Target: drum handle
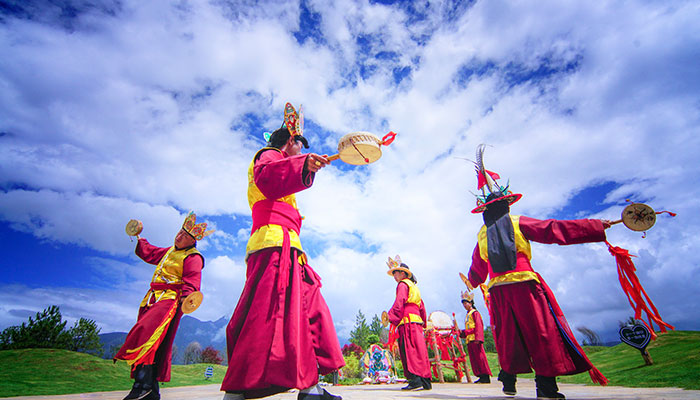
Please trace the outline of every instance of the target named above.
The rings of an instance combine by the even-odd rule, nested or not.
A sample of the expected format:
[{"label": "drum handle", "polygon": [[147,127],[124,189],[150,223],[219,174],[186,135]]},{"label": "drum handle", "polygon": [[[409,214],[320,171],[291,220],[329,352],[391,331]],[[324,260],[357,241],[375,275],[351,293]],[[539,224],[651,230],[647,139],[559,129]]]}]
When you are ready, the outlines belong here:
[{"label": "drum handle", "polygon": [[332,155],[328,157],[327,158],[329,162],[332,161],[339,159],[340,155],[339,152],[338,154]]},{"label": "drum handle", "polygon": [[[669,211],[664,211],[653,212],[656,214],[668,213],[670,216],[675,217],[676,215],[676,214]],[[623,222],[622,218],[618,220],[614,221],[611,221],[611,225],[614,225]]]}]

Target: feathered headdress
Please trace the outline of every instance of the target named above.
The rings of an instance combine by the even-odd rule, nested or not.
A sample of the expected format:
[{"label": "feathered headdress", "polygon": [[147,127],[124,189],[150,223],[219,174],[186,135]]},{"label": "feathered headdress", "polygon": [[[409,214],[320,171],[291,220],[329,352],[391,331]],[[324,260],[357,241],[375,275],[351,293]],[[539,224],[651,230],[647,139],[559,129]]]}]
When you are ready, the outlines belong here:
[{"label": "feathered headdress", "polygon": [[476,194],[477,202],[477,207],[470,212],[475,213],[480,213],[486,210],[489,204],[506,199],[510,204],[517,202],[522,196],[522,194],[513,194],[509,189],[509,183],[502,187],[495,181],[501,177],[496,173],[485,169],[483,160],[483,156],[486,145],[482,144],[478,146],[476,153],[475,169],[477,174],[477,190],[481,190],[481,195]]}]

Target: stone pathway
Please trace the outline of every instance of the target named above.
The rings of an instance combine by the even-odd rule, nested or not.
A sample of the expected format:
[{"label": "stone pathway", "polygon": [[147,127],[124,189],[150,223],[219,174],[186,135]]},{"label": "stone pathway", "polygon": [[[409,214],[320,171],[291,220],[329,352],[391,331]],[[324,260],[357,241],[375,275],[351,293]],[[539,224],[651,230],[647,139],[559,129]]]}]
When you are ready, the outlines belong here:
[{"label": "stone pathway", "polygon": [[[518,394],[513,397],[503,395],[499,381],[486,384],[433,383],[433,390],[427,391],[406,392],[399,390],[404,384],[382,385],[363,385],[327,387],[331,393],[342,396],[344,400],[408,399],[421,400],[459,400],[482,399],[498,400],[505,399],[536,399],[534,380],[518,379]],[[656,400],[700,400],[700,391],[693,391],[674,388],[632,388],[609,386],[592,386],[569,384],[559,384],[560,391],[565,394],[568,400],[629,399]],[[219,384],[212,385],[166,388],[161,390],[161,400],[221,400],[224,394],[219,391]],[[127,391],[49,396],[33,396],[13,397],[7,399],[23,400],[120,400],[126,395]],[[295,400],[297,395],[295,391],[265,398],[271,400]]]}]

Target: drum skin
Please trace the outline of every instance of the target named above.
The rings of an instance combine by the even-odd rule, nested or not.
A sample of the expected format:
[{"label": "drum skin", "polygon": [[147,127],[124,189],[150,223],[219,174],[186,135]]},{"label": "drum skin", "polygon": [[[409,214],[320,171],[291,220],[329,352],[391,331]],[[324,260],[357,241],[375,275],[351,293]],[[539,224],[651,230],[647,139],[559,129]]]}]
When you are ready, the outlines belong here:
[{"label": "drum skin", "polygon": [[432,324],[433,327],[440,335],[445,336],[449,335],[451,333],[454,326],[454,323],[451,317],[446,313],[442,311],[435,311],[431,312],[428,319]]},{"label": "drum skin", "polygon": [[127,224],[125,228],[126,233],[130,236],[135,236],[139,235],[142,231],[143,229],[143,225],[141,221],[133,219],[131,219]]},{"label": "drum skin", "polygon": [[365,165],[376,161],[380,158],[382,154],[380,146],[381,140],[376,136],[367,132],[352,132],[342,137],[339,142],[338,147],[338,151],[340,159],[348,164],[357,165]]}]

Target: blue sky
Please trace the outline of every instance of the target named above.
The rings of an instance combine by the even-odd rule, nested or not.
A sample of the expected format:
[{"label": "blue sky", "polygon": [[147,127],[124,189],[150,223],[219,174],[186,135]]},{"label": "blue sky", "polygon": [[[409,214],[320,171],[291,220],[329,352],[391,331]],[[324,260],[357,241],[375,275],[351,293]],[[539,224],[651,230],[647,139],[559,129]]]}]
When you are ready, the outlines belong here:
[{"label": "blue sky", "polygon": [[[512,212],[539,218],[618,218],[627,198],[679,213],[676,218],[661,216],[646,238],[619,225],[608,231],[608,240],[635,253],[639,277],[664,318],[681,329],[700,329],[698,210],[700,55],[700,10],[694,2],[603,1],[590,4],[571,1],[506,2],[500,1],[303,1],[299,2],[173,1],[2,1],[0,8],[0,230],[4,255],[0,283],[0,328],[23,322],[30,315],[56,303],[70,321],[84,316],[96,320],[104,332],[129,330],[154,268],[133,256],[134,243],[124,234],[124,226],[131,217],[144,221],[144,237],[159,246],[169,246],[189,209],[218,229],[198,246],[207,259],[203,280],[204,305],[192,315],[205,321],[231,315],[245,279],[244,250],[251,222],[246,197],[246,171],[253,154],[263,144],[262,133],[280,126],[284,102],[303,104],[311,152],[334,154],[339,138],[351,131],[398,132],[397,139],[374,165],[357,167],[337,162],[320,172],[313,187],[297,196],[305,220],[301,238],[319,275],[340,337],[347,337],[359,308],[369,317],[391,307],[396,283],[386,274],[385,258],[398,254],[416,272],[428,311],[456,312],[463,322],[458,272],[467,272],[481,217],[470,213],[475,203],[476,180],[470,162],[479,143],[487,143],[486,167],[499,173],[523,198]],[[586,326],[611,339],[632,311],[617,282],[615,263],[602,243],[567,247],[533,245],[533,264],[553,289],[572,327]]]}]

